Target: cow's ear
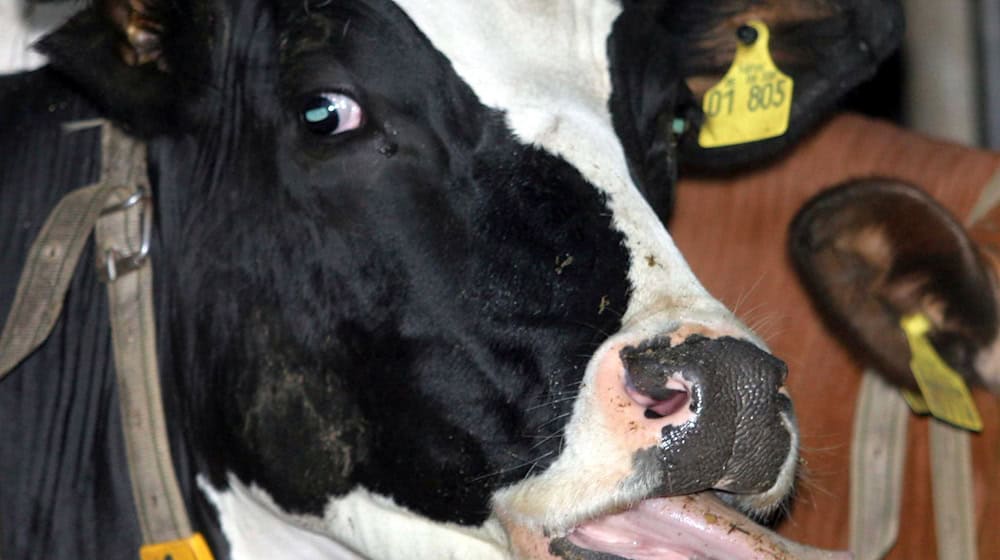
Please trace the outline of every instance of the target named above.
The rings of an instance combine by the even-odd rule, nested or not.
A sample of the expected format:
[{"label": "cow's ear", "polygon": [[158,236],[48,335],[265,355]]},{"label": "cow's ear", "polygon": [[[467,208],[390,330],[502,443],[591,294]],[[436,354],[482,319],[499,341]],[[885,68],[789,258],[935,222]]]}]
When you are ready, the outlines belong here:
[{"label": "cow's ear", "polygon": [[148,135],[171,130],[184,125],[182,110],[185,101],[205,86],[208,67],[208,40],[212,18],[193,2],[180,2],[173,0],[97,0],[35,46],[48,57],[51,65],[77,83],[106,115],[134,133]]},{"label": "cow's ear", "polygon": [[700,147],[698,140],[701,121],[696,121],[690,133],[684,135],[680,144],[681,162],[701,167],[722,168],[758,161],[776,154],[807,131],[852,88],[873,75],[879,63],[895,50],[901,39],[903,27],[902,9],[895,0],[704,0],[673,1],[658,13],[658,20],[675,39],[675,47],[686,83],[693,94],[699,115],[705,93],[721,80],[734,60],[740,28],[752,21],[761,21],[769,28],[771,56],[779,70],[793,78],[794,88],[787,132],[778,137],[729,146],[708,148]]},{"label": "cow's ear", "polygon": [[998,335],[997,284],[993,261],[982,253],[954,217],[920,189],[896,181],[875,179],[850,182],[825,192],[808,202],[793,220],[790,233],[790,254],[815,303],[834,329],[869,361],[898,385],[915,387],[909,368],[910,353],[899,319],[915,313],[923,313],[933,323],[930,340],[945,360],[970,381],[989,381],[990,372],[980,371],[976,362],[991,348]]},{"label": "cow's ear", "polygon": [[677,112],[691,106],[690,95],[677,79],[679,72],[673,57],[669,55],[673,48],[671,39],[656,22],[655,7],[639,3],[627,6],[615,22],[607,44],[612,85],[610,106],[613,122],[624,149],[632,176],[661,218],[666,222],[673,207],[673,197],[677,171],[676,135],[668,129]]}]

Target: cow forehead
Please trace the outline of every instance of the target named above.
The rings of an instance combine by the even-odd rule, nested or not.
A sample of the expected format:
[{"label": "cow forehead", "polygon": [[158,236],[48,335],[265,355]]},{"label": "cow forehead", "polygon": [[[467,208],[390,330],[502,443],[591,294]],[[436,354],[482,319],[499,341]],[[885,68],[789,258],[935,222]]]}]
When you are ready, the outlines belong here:
[{"label": "cow forehead", "polygon": [[617,3],[603,0],[522,0],[435,2],[423,0],[395,0],[438,49],[449,59],[457,73],[467,82],[485,105],[507,112],[513,129],[525,142],[536,143],[538,128],[531,123],[569,102],[599,112],[606,112],[611,86],[608,70],[607,40],[614,22],[621,10]]},{"label": "cow forehead", "polygon": [[503,111],[515,136],[524,143],[539,145],[565,158],[587,176],[585,161],[576,161],[580,146],[563,146],[565,136],[573,134],[571,130],[559,129],[575,116],[603,117],[604,122],[590,123],[610,131],[611,124],[607,106],[611,91],[607,54],[607,39],[621,8],[616,3],[603,0],[530,0],[439,2],[420,0],[395,0],[430,40],[432,44],[448,58],[457,74],[467,83],[485,105]]},{"label": "cow forehead", "polygon": [[607,45],[614,23],[622,9],[619,3],[608,0],[531,0],[432,2],[425,0],[394,0],[403,11],[451,63],[457,75],[467,83],[483,104],[503,112],[514,135],[522,142],[539,146],[569,162],[592,184],[605,195],[615,228],[622,233],[632,261],[628,275],[632,287],[630,300],[622,320],[623,327],[644,331],[655,322],[663,329],[662,310],[674,319],[681,313],[698,322],[713,324],[732,316],[708,294],[693,275],[660,220],[631,180],[626,155],[613,125],[610,106],[612,90]]}]

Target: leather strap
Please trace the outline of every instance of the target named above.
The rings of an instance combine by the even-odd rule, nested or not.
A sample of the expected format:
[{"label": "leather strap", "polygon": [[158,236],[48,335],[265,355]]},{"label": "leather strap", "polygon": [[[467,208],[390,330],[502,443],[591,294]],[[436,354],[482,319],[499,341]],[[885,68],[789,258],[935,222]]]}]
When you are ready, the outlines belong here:
[{"label": "leather strap", "polygon": [[0,380],[46,340],[61,313],[65,295],[86,242],[107,199],[110,188],[99,183],[73,191],[61,200],[49,216],[31,247],[16,292],[15,298],[0,337]]},{"label": "leather strap", "polygon": [[31,248],[6,324],[0,338],[0,379],[10,371],[46,339],[60,314],[68,286],[90,232],[95,231],[97,266],[108,293],[115,367],[130,479],[144,545],[140,552],[142,560],[210,560],[211,554],[200,535],[193,534],[172,462],[160,390],[152,289],[153,268],[146,256],[148,252],[152,205],[146,167],[146,147],[105,122],[102,126],[102,176],[99,182],[66,195],[51,213]]},{"label": "leather strap", "polygon": [[106,282],[121,413],[134,498],[144,544],[175,540],[190,535],[191,529],[172,463],[163,409],[156,349],[156,335],[152,294],[152,264],[144,258],[136,270],[124,274],[115,263],[141,253],[143,244],[148,244],[147,226],[151,202],[148,198],[125,207],[125,203],[138,192],[149,192],[144,144],[139,143],[110,127],[104,126],[104,174],[101,182],[113,186],[105,207],[111,209],[100,216],[96,224],[95,234],[97,263]]}]

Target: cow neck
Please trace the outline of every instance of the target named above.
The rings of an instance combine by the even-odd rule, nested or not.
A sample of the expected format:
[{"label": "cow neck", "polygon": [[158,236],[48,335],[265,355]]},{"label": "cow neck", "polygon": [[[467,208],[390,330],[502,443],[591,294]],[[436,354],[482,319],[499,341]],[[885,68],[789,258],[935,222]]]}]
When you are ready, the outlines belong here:
[{"label": "cow neck", "polygon": [[193,532],[173,466],[161,395],[152,294],[152,269],[149,252],[153,204],[146,166],[146,146],[105,121],[93,121],[83,126],[101,126],[102,167],[99,182],[76,190],[63,197],[50,214],[29,251],[10,311],[0,337],[0,381],[47,339],[59,317],[67,290],[90,233],[94,232],[98,274],[107,287],[115,368],[132,492],[142,536],[141,560],[164,560],[168,558],[213,559],[202,535]]}]

